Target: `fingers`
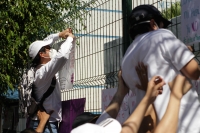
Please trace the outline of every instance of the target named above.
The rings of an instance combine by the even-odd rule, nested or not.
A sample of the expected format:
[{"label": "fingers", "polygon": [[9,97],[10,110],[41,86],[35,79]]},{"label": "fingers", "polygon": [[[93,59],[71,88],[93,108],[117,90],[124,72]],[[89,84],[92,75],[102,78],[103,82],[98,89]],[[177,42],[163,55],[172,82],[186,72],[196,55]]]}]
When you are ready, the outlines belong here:
[{"label": "fingers", "polygon": [[141,71],[142,73],[147,75],[147,66],[145,66],[143,62],[142,62],[138,64],[141,69]]},{"label": "fingers", "polygon": [[72,33],[73,34],[72,28],[67,28],[69,29],[69,33]]},{"label": "fingers", "polygon": [[163,79],[159,76],[153,76],[150,81],[151,82],[155,82],[153,83],[157,84],[163,81]]},{"label": "fingers", "polygon": [[43,112],[39,111],[38,110],[37,115],[38,119],[41,120],[48,119],[53,112],[51,110],[51,113],[46,113],[44,110]]},{"label": "fingers", "polygon": [[122,73],[121,68],[118,73],[118,78],[121,78],[122,77]]},{"label": "fingers", "polygon": [[140,78],[147,77],[148,77],[147,72],[147,66],[146,66],[142,63],[138,63],[138,64],[135,68],[135,69],[137,73]]},{"label": "fingers", "polygon": [[68,29],[64,30],[66,32],[72,33],[72,28],[66,28]]},{"label": "fingers", "polygon": [[141,82],[142,79],[142,76],[144,76],[141,71],[139,67],[137,66],[136,65],[135,69],[138,76]]},{"label": "fingers", "polygon": [[149,85],[151,86],[152,84],[152,89],[155,90],[156,90],[157,94],[162,94],[163,90],[163,86],[166,84],[163,79],[159,76],[155,76],[150,80]]},{"label": "fingers", "polygon": [[139,62],[141,63],[138,63],[138,68],[141,74],[146,75],[147,75],[147,66],[144,65],[143,62]]},{"label": "fingers", "polygon": [[121,68],[118,73],[118,85],[117,94],[118,92],[121,96],[125,96],[128,92],[129,94],[129,89],[126,85],[126,84],[123,79],[122,74]]},{"label": "fingers", "polygon": [[153,76],[150,81],[156,81],[156,79],[161,79],[159,78],[163,79],[159,76]]},{"label": "fingers", "polygon": [[163,89],[159,90],[158,91],[158,95],[162,94],[163,90]]},{"label": "fingers", "polygon": [[70,36],[74,38],[73,32],[72,28],[68,28],[62,32],[62,38],[66,38],[65,39],[69,36]]},{"label": "fingers", "polygon": [[159,91],[161,94],[163,90],[163,87],[166,83],[162,80],[162,81],[154,86],[154,89]]},{"label": "fingers", "polygon": [[118,75],[118,80],[120,81],[118,81],[120,85],[124,83],[122,76],[122,72],[123,71],[119,70]]},{"label": "fingers", "polygon": [[[142,90],[146,91],[148,82],[147,65],[146,67],[142,62],[140,63],[138,63],[138,64],[135,68],[137,74],[141,84],[140,87],[141,85],[143,89]],[[137,89],[139,87],[138,85]]]},{"label": "fingers", "polygon": [[155,102],[154,101],[158,95],[163,93],[163,87],[165,84],[164,80],[159,76],[155,76],[152,78],[151,79],[148,84],[148,89],[147,87],[146,96],[148,100],[149,98],[149,103]]}]

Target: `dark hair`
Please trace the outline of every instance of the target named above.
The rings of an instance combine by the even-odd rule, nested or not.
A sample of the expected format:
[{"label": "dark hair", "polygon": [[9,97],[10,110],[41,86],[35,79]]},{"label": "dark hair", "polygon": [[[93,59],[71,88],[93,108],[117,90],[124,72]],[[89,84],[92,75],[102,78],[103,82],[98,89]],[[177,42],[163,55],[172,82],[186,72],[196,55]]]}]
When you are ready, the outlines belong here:
[{"label": "dark hair", "polygon": [[42,47],[39,51],[34,59],[33,59],[31,67],[35,67],[34,68],[38,66],[40,63],[40,54],[38,53],[43,52],[47,51],[45,49],[45,47]]},{"label": "dark hair", "polygon": [[32,128],[29,128],[25,129],[19,133],[38,133]]},{"label": "dark hair", "polygon": [[131,11],[129,18],[130,32],[130,36],[131,34],[132,39],[134,39],[136,35],[145,33],[149,31],[148,25],[147,25],[143,23],[148,23],[145,21],[148,21],[152,19],[154,19],[158,26],[160,26],[160,22],[162,22],[163,25],[162,28],[167,28],[168,25],[172,23],[161,15],[163,14],[155,7],[155,6],[147,4],[143,4],[136,7]]},{"label": "dark hair", "polygon": [[[134,40],[137,35],[142,34],[149,32],[150,24],[148,21],[147,23],[137,24],[139,25],[132,26],[129,30],[130,37]],[[162,21],[158,18],[156,18],[154,19],[157,25],[159,26]]]},{"label": "dark hair", "polygon": [[129,33],[132,39],[134,40],[137,35],[142,34],[149,32],[150,24],[148,23],[142,23],[144,24],[140,24],[136,26],[131,27],[129,31]]}]

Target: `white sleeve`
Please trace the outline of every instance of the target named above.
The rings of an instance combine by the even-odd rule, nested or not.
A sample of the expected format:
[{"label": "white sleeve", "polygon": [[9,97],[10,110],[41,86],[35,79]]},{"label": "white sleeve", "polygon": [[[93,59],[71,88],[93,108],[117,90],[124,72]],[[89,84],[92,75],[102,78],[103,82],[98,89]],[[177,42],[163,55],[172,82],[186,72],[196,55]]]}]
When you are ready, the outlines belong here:
[{"label": "white sleeve", "polygon": [[178,69],[176,70],[181,70],[188,62],[194,58],[194,54],[188,49],[186,45],[174,36],[171,35],[170,37],[168,36],[165,38],[163,38],[163,42],[160,46],[162,53],[163,57],[169,59],[173,65]]},{"label": "white sleeve", "polygon": [[71,51],[72,46],[73,42],[73,38],[72,37],[68,37],[66,41],[62,43],[64,44],[61,44],[60,49],[57,51],[59,52],[68,59],[69,58],[69,54]]},{"label": "white sleeve", "polygon": [[[51,80],[56,73],[63,67],[69,57],[69,55],[71,51],[73,38],[72,37],[68,37],[65,42],[62,43],[60,48],[57,53],[55,57],[50,60],[49,62],[44,65],[39,69],[38,70],[37,72],[36,70],[36,75],[40,76],[39,77],[38,79],[41,81],[42,81],[50,79]],[[42,79],[44,80],[41,80]]]},{"label": "white sleeve", "polygon": [[53,39],[53,41],[50,45],[54,44],[54,43],[60,39],[59,37],[59,33],[54,33],[56,34],[52,34],[48,36],[44,39],[46,41],[52,39]]},{"label": "white sleeve", "polygon": [[104,120],[108,118],[112,118],[111,117],[106,111],[104,111],[97,120],[95,124],[99,124],[100,123]]}]

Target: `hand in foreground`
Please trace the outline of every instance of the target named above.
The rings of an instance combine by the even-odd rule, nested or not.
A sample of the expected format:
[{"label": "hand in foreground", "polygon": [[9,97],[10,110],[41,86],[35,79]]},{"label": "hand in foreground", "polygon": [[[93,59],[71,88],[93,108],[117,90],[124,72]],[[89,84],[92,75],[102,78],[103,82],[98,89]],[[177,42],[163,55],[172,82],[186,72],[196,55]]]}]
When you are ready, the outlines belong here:
[{"label": "hand in foreground", "polygon": [[46,124],[50,117],[50,116],[53,112],[54,111],[49,112],[51,113],[49,114],[42,110],[40,110],[37,112],[37,116],[40,121],[38,127],[36,129],[37,132],[43,132],[44,129]]},{"label": "hand in foreground", "polygon": [[60,37],[65,39],[69,36],[73,38],[74,38],[73,32],[71,28],[67,28],[67,29],[59,33],[59,37]]},{"label": "hand in foreground", "polygon": [[168,83],[169,86],[171,91],[171,94],[175,96],[176,98],[180,100],[184,94],[186,94],[192,86],[185,76],[183,76],[179,74],[179,75],[176,76],[173,81]]},{"label": "hand in foreground", "polygon": [[136,84],[136,86],[137,88],[146,92],[148,83],[148,79],[147,66],[146,66],[142,63],[138,63],[138,64],[135,68],[135,69],[140,80],[140,84]]},{"label": "hand in foreground", "polygon": [[47,120],[46,121],[50,118],[50,116],[53,112],[53,111],[49,113],[49,114],[42,110],[38,110],[37,115],[38,119],[41,120],[45,120],[43,121]]},{"label": "hand in foreground", "polygon": [[154,102],[154,101],[159,94],[162,94],[163,90],[163,87],[165,84],[164,80],[159,76],[154,76],[148,83],[148,85],[145,97],[147,98],[150,103]]},{"label": "hand in foreground", "polygon": [[129,89],[126,85],[122,77],[122,72],[123,71],[119,70],[118,75],[118,90],[117,90],[121,95],[125,96],[129,91]]}]

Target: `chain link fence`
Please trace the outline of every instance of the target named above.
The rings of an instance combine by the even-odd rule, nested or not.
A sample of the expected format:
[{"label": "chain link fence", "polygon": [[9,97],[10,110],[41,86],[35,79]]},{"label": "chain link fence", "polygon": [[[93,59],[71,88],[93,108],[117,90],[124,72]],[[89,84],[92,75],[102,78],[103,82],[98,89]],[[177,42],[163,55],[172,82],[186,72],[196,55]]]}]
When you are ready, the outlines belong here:
[{"label": "chain link fence", "polygon": [[[180,0],[122,0],[99,0],[94,2],[90,8],[86,8],[88,14],[81,14],[86,16],[84,22],[81,26],[78,20],[74,21],[77,29],[83,29],[82,25],[86,29],[75,33],[76,34],[79,45],[76,46],[75,65],[75,77],[73,89],[67,90],[62,91],[62,100],[76,99],[81,98],[86,98],[86,102],[85,111],[90,112],[97,113],[101,113],[102,105],[102,90],[117,87],[118,78],[117,77],[118,71],[120,68],[120,64],[124,53],[128,47],[131,41],[128,34],[128,17],[132,9],[137,6],[143,4],[151,4],[158,8],[163,14],[166,17],[172,21],[172,24],[167,28],[170,30],[180,39],[181,35],[181,31],[180,23],[181,25],[180,15],[181,11]],[[199,53],[200,49],[199,44],[194,44],[193,46],[197,61],[199,62]]]},{"label": "chain link fence", "polygon": [[[180,0],[94,0],[84,0],[92,5],[88,6],[83,6],[81,9],[85,11],[80,10],[79,15],[82,15],[84,19],[83,21],[71,19],[68,14],[62,18],[67,22],[76,27],[75,36],[76,34],[78,45],[76,46],[75,57],[75,76],[73,88],[74,89],[62,90],[62,101],[82,98],[86,98],[85,112],[90,112],[100,114],[102,111],[102,90],[117,87],[118,83],[117,73],[120,68],[120,64],[124,53],[128,47],[131,42],[130,38],[128,34],[128,17],[132,9],[137,6],[143,4],[151,4],[158,8],[165,16],[173,22],[168,28],[170,30],[180,39],[181,35],[181,17],[180,13],[181,11]],[[200,47],[199,43],[197,43],[192,45],[196,59],[200,64]]]},{"label": "chain link fence", "polygon": [[120,0],[99,0],[92,4],[92,7],[84,9],[88,11],[88,14],[82,14],[87,15],[84,24],[80,25],[77,19],[74,23],[80,30],[84,25],[86,29],[75,33],[79,45],[76,46],[75,59],[75,79],[73,89],[69,90],[62,91],[62,100],[76,99],[81,98],[86,98],[86,102],[85,111],[90,112],[97,113],[101,113],[101,93],[103,89],[113,88],[117,86],[117,74],[120,67],[120,62],[123,56],[122,48],[123,24],[122,6]]}]

